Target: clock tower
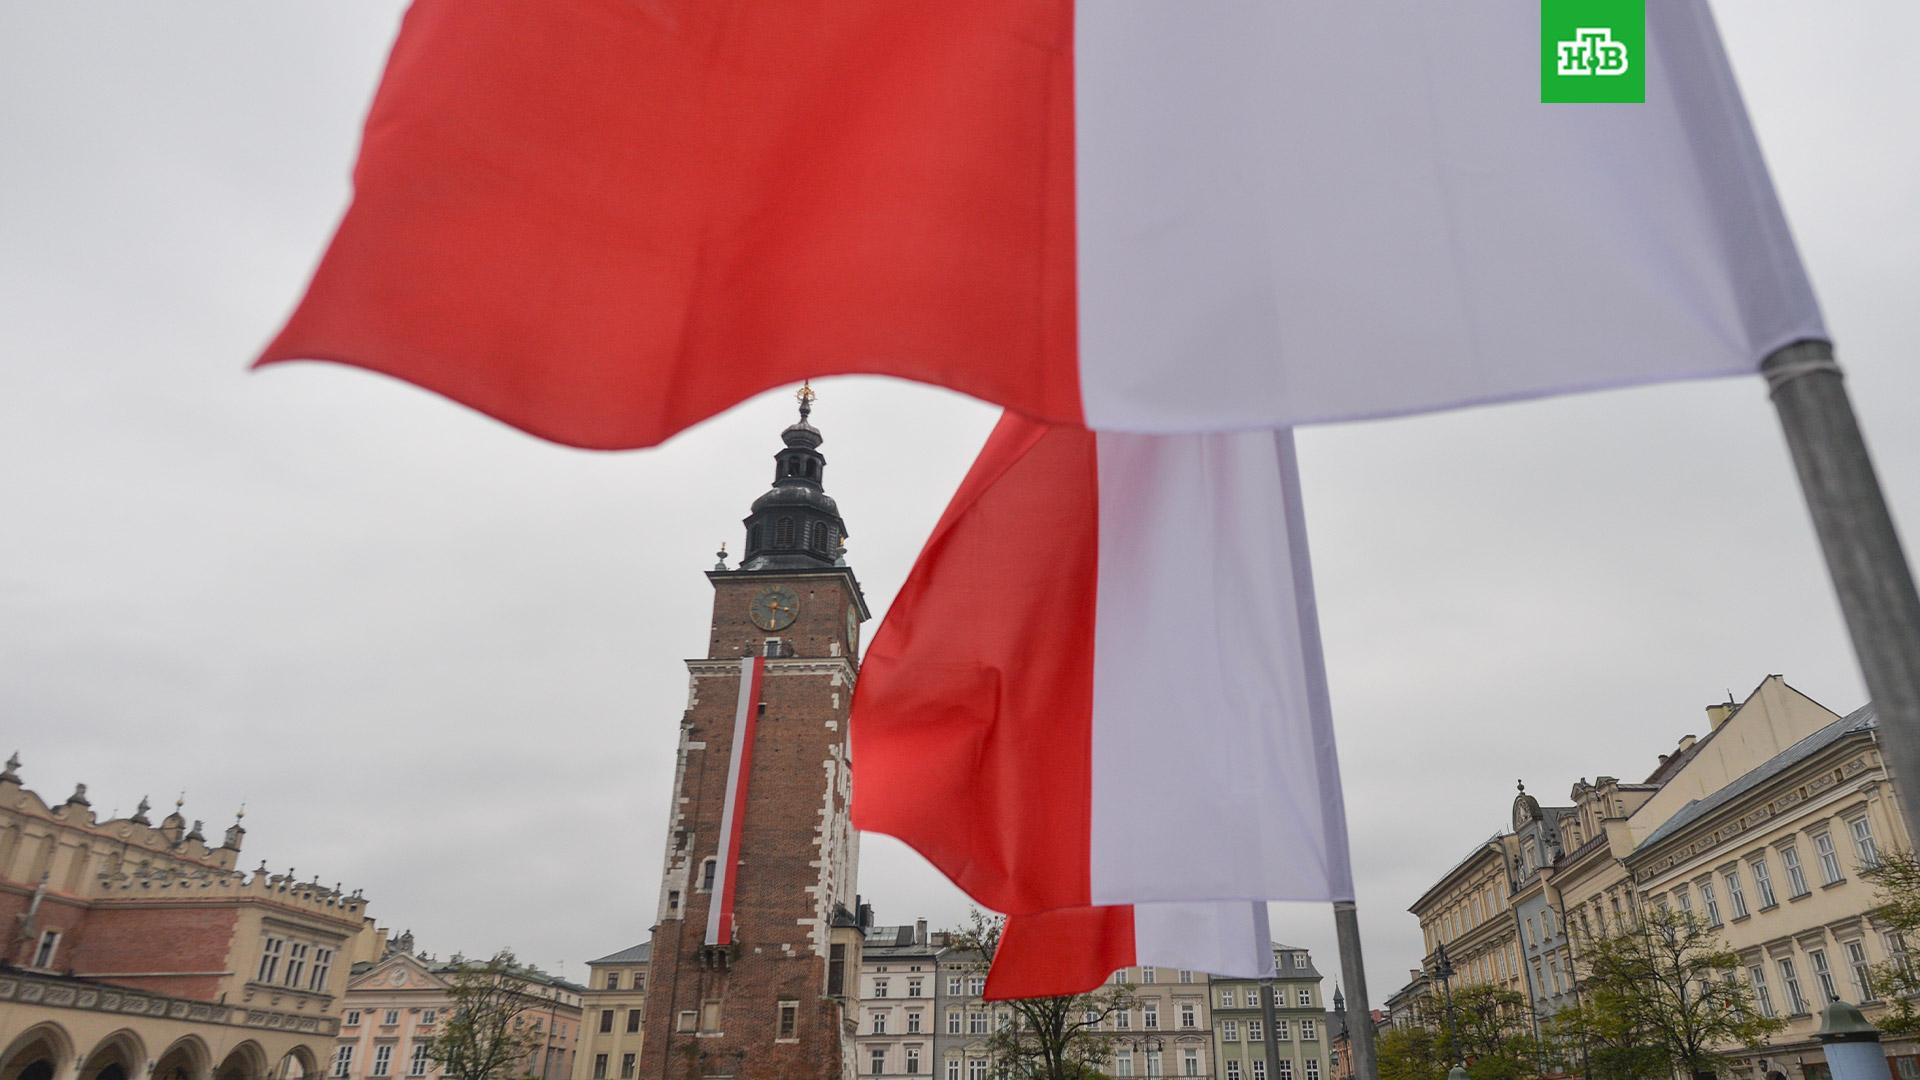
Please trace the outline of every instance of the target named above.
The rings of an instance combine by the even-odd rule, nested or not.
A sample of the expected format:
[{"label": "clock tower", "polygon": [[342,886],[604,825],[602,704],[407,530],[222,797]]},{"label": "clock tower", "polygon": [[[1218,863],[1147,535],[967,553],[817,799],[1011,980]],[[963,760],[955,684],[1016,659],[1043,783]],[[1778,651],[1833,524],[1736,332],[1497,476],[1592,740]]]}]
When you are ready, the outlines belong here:
[{"label": "clock tower", "polygon": [[847,720],[856,673],[859,628],[869,615],[857,580],[844,557],[845,524],[823,484],[822,433],[809,422],[813,392],[802,388],[799,420],[784,430],[771,488],[752,503],[741,564],[729,570],[724,547],[713,571],[714,603],[706,657],[689,661],[689,700],[679,728],[679,748],[646,998],[639,1080],[838,1080],[850,1074],[851,1013],[842,999],[856,995],[861,914],[855,894],[857,839],[848,818],[851,781]]}]

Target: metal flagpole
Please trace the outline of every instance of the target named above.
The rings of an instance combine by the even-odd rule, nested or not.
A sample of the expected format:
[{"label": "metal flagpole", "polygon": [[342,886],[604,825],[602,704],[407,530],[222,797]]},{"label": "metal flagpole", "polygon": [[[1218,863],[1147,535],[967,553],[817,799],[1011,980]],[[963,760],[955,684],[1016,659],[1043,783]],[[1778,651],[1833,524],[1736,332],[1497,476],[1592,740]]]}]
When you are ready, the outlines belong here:
[{"label": "metal flagpole", "polygon": [[[1376,1031],[1373,1023],[1362,955],[1356,905],[1352,900],[1334,901],[1333,907],[1340,962],[1347,991],[1349,1046],[1355,1080],[1378,1080],[1378,1069],[1375,1048]],[[1360,1021],[1355,1022],[1352,1017],[1357,1007]]]},{"label": "metal flagpole", "polygon": [[1920,599],[1829,342],[1799,341],[1770,354],[1761,365],[1788,444],[1864,679],[1879,719],[1879,737],[1911,843],[1920,843]]},{"label": "metal flagpole", "polygon": [[1269,976],[1260,980],[1261,1007],[1264,1025],[1263,1039],[1266,1068],[1266,1076],[1271,1080],[1280,1080],[1280,1060],[1277,1036],[1277,1025],[1274,976]]}]

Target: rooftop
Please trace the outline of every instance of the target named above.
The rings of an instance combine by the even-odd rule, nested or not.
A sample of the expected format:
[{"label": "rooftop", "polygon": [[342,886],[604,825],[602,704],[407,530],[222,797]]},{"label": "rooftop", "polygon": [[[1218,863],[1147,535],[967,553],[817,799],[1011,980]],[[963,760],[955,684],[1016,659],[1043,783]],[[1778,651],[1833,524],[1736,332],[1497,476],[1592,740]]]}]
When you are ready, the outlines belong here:
[{"label": "rooftop", "polygon": [[651,944],[649,940],[587,962],[591,966],[598,965],[644,963],[650,962]]}]

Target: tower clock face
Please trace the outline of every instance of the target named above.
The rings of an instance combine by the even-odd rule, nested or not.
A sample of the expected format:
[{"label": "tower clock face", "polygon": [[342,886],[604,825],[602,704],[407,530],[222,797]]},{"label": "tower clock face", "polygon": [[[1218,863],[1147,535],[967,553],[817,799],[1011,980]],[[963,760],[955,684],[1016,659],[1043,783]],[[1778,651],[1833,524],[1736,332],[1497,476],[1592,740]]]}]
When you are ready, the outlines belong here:
[{"label": "tower clock face", "polygon": [[766,631],[780,631],[792,625],[798,615],[799,601],[796,593],[787,586],[768,586],[757,594],[751,603],[751,616],[756,626]]}]

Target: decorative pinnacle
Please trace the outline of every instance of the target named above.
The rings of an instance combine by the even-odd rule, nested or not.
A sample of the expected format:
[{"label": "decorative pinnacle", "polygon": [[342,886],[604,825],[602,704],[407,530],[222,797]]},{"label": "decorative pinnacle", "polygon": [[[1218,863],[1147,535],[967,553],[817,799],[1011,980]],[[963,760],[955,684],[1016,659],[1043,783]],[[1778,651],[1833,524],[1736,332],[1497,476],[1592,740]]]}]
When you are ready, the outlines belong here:
[{"label": "decorative pinnacle", "polygon": [[0,780],[18,781],[17,771],[21,764],[21,760],[17,751],[14,751],[5,763],[4,771],[0,773]]},{"label": "decorative pinnacle", "polygon": [[727,550],[726,543],[722,541],[716,555],[717,561],[714,568],[717,571],[725,571],[727,568],[726,562],[727,558]]},{"label": "decorative pinnacle", "polygon": [[803,386],[794,394],[799,404],[799,414],[802,421],[806,421],[810,415],[812,404],[818,394],[810,388],[810,379],[803,382]]}]

